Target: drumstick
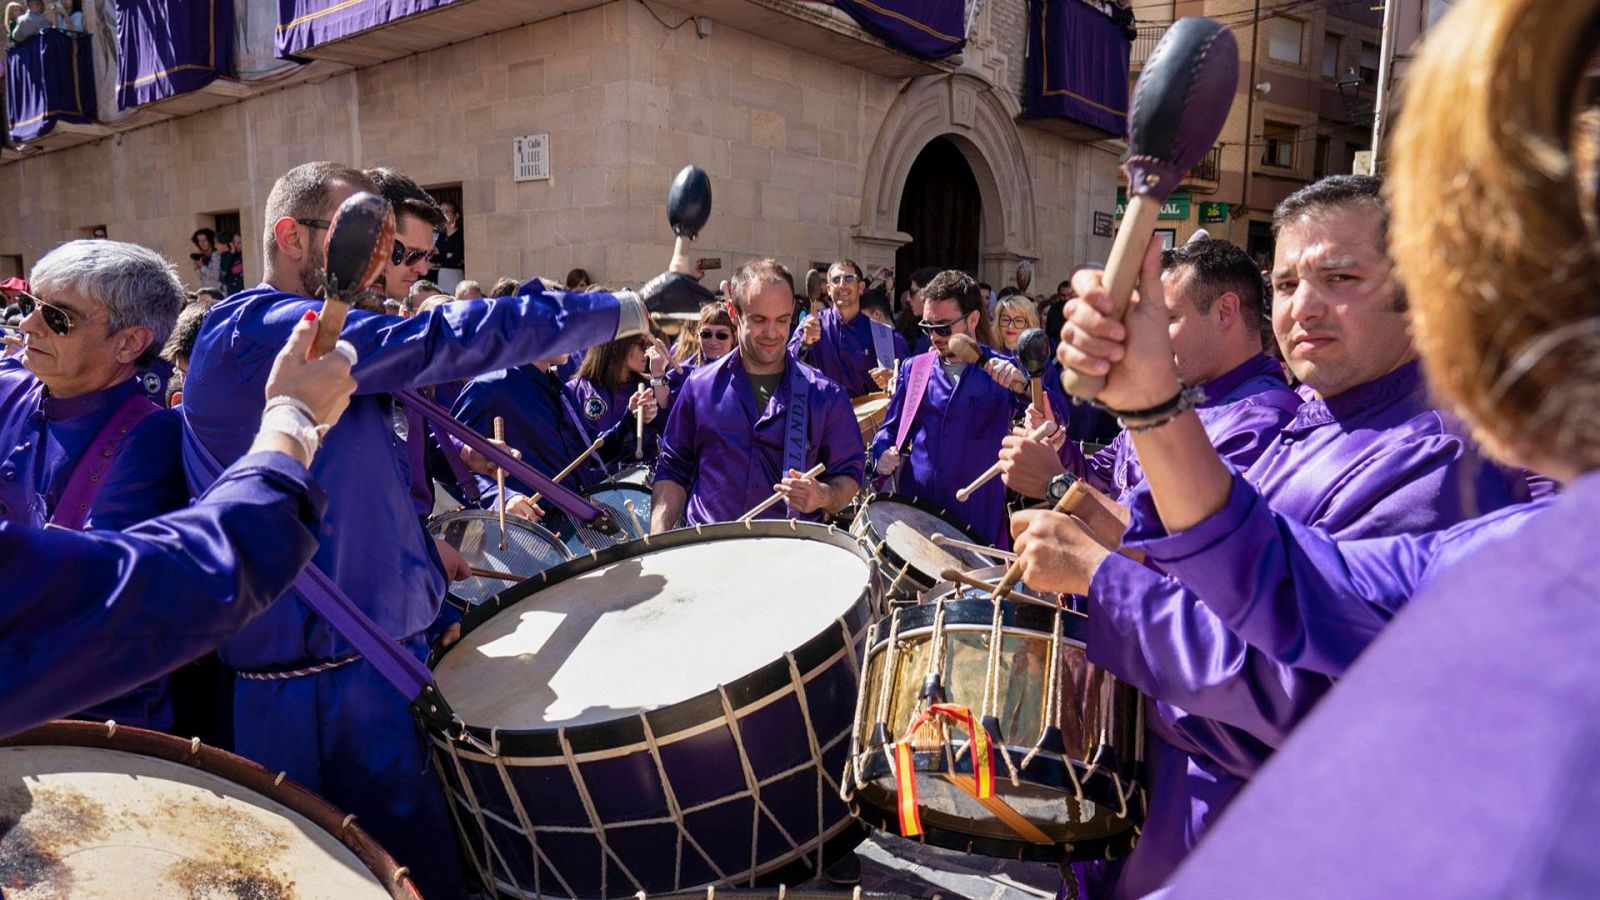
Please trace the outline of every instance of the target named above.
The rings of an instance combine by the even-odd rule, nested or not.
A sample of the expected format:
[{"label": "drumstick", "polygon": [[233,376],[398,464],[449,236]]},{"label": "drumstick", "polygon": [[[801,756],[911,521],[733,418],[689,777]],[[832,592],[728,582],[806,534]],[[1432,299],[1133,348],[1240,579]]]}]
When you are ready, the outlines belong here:
[{"label": "drumstick", "polygon": [[[973,493],[1001,473],[1001,463],[998,461],[971,483],[956,492],[956,499],[961,502],[965,502]],[[1029,440],[1038,441],[1050,435],[1057,426],[1053,420],[1046,420],[1027,435]]]},{"label": "drumstick", "polygon": [[[735,521],[742,522],[747,522],[774,505],[783,497],[782,493],[775,491],[771,496]],[[814,478],[823,472],[826,466],[822,463],[818,463],[810,469],[805,472],[803,477]]]},{"label": "drumstick", "polygon": [[[1061,499],[1053,506],[1053,511],[1069,515],[1087,495],[1089,489],[1087,484],[1080,479],[1072,483]],[[1021,580],[1023,563],[1019,558],[1010,565],[1000,583],[994,590],[992,599],[996,601],[1004,600],[1017,583]]]},{"label": "drumstick", "polygon": [[964,585],[986,591],[995,591],[998,585],[978,579],[958,570],[950,568],[944,568],[939,575],[944,580]]},{"label": "drumstick", "polygon": [[[643,442],[644,438],[644,418],[642,404],[635,410],[636,418],[636,447],[634,456],[636,460],[643,458],[644,454]],[[645,392],[651,389],[646,385],[641,384],[635,396],[641,396]]]},{"label": "drumstick", "polygon": [[648,534],[648,529],[645,528],[638,516],[635,506],[632,500],[626,500],[624,503],[624,509],[629,515],[636,529],[641,535]]},{"label": "drumstick", "polygon": [[338,339],[349,308],[378,276],[389,259],[396,225],[390,204],[380,196],[366,192],[358,192],[345,200],[337,210],[328,228],[324,249],[325,269],[321,274],[324,282],[320,295],[323,301],[311,354],[311,358],[319,358],[331,350]]},{"label": "drumstick", "polygon": [[[508,545],[505,523],[505,469],[496,466],[496,477],[498,493],[497,511],[500,537],[498,550],[505,551]],[[493,420],[494,440],[504,443],[504,418],[496,415]]]},{"label": "drumstick", "polygon": [[1000,549],[959,540],[940,533],[936,533],[931,536],[932,543],[941,546],[950,546],[969,550],[995,559],[1008,560],[1016,560],[1016,554]]},{"label": "drumstick", "polygon": [[[581,463],[598,451],[604,442],[604,438],[596,438],[590,445],[554,477],[552,481],[559,484],[572,474]],[[542,497],[542,494],[536,492],[529,501],[536,504]]]},{"label": "drumstick", "polygon": [[526,577],[516,573],[502,572],[494,570],[471,566],[470,569],[472,575],[476,577],[510,581],[519,581],[526,580]]}]

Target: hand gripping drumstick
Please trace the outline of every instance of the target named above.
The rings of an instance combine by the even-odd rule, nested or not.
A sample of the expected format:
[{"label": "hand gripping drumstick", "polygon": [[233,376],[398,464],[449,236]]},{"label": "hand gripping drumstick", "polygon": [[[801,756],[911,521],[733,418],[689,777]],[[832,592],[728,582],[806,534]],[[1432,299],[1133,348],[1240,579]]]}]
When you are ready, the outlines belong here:
[{"label": "hand gripping drumstick", "polygon": [[[636,420],[636,446],[634,456],[636,460],[643,459],[644,453],[644,428],[645,424],[642,404],[635,410]],[[641,384],[636,392],[636,397],[653,389],[645,385]]]},{"label": "hand gripping drumstick", "polygon": [[[1089,488],[1083,480],[1076,480],[1069,487],[1067,491],[1055,505],[1053,511],[1070,515],[1087,495]],[[994,590],[992,599],[996,601],[1004,600],[1021,579],[1023,564],[1019,558],[1010,565],[1000,583]]]},{"label": "hand gripping drumstick", "polygon": [[[998,461],[971,483],[960,489],[956,493],[956,499],[961,502],[965,502],[973,493],[995,477],[1001,473],[1001,463]],[[1047,420],[1030,432],[1027,436],[1029,440],[1039,441],[1052,434],[1058,425],[1052,420]]]},{"label": "hand gripping drumstick", "polygon": [[[508,544],[505,522],[506,511],[505,484],[505,469],[496,466],[496,478],[498,493],[497,509],[499,530],[499,550],[506,551]],[[504,420],[502,416],[495,416],[493,420],[493,432],[495,441],[503,443],[505,439]]]},{"label": "hand gripping drumstick", "polygon": [[329,227],[325,247],[326,267],[322,275],[324,283],[318,291],[323,303],[311,352],[312,358],[319,358],[331,350],[339,338],[349,307],[377,278],[392,251],[395,229],[395,220],[389,203],[380,196],[367,192],[358,192],[345,200],[335,214]]},{"label": "hand gripping drumstick", "polygon": [[[1136,84],[1128,121],[1128,204],[1103,275],[1116,319],[1124,315],[1161,207],[1187,173],[1214,148],[1238,85],[1238,53],[1235,38],[1225,26],[1211,19],[1192,17],[1179,20],[1169,28],[1150,55]],[[1062,371],[1061,380],[1066,392],[1083,399],[1094,399],[1106,385],[1103,377],[1085,375],[1069,368]]]},{"label": "hand gripping drumstick", "polygon": [[[597,438],[551,480],[559,484],[574,472],[578,466],[600,449],[604,442],[604,438]],[[530,498],[530,502],[537,504],[542,497],[542,493],[537,492]]]},{"label": "hand gripping drumstick", "polygon": [[[775,493],[735,521],[742,522],[748,522],[777,503],[784,496],[779,492]],[[803,477],[814,478],[821,474],[825,468],[824,463],[818,463],[804,473]]]}]

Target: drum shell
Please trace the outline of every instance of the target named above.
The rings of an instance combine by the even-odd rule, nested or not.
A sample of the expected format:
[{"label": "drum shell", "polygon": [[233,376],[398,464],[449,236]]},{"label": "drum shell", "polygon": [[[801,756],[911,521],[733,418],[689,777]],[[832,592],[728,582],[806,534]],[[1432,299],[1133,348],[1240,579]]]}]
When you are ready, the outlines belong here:
[{"label": "drum shell", "polygon": [[[819,854],[832,860],[860,841],[865,833],[839,798],[838,774],[844,768],[859,678],[859,655],[879,587],[868,582],[839,620],[785,656],[723,686],[736,721],[736,740],[716,690],[632,716],[574,727],[518,730],[467,726],[479,749],[430,729],[429,737],[470,862],[493,892],[501,896],[631,897],[640,889],[652,894],[714,883],[744,885],[777,877],[796,882],[815,875]],[[470,611],[463,621],[464,635],[543,588],[645,553],[718,536],[785,535],[803,531],[865,557],[859,545],[842,531],[804,523],[773,521],[682,530],[603,550],[558,566]],[[745,793],[746,760],[750,776],[761,782],[761,799],[784,825],[761,816],[754,864],[749,836],[756,805]],[[610,862],[592,828],[596,817],[604,827]],[[429,663],[436,666],[448,651],[436,647]],[[524,836],[531,827],[539,835],[538,849]],[[803,853],[791,849],[783,830],[801,844]],[[682,812],[683,831],[674,822],[674,806]],[[692,846],[697,842],[715,868]]]},{"label": "drum shell", "polygon": [[[883,533],[872,520],[870,512],[875,504],[897,504],[910,507],[941,522],[945,533],[971,543],[984,545],[988,543],[972,528],[961,522],[946,510],[909,495],[893,493],[881,493],[868,498],[858,511],[850,527],[851,533],[863,540],[883,568],[887,595],[892,599],[910,599],[927,591],[942,580],[937,572],[925,572],[908,565],[907,560],[888,544]],[[961,563],[963,569],[986,566],[989,560],[962,549],[946,547],[942,549]]]},{"label": "drum shell", "polygon": [[870,446],[885,418],[891,395],[886,392],[873,392],[852,399],[852,406],[865,444]]},{"label": "drum shell", "polygon": [[[925,841],[948,849],[999,857],[1056,861],[1108,858],[1127,851],[1135,839],[1145,803],[1138,779],[1142,756],[1142,706],[1139,694],[1087,660],[1082,641],[1083,616],[1037,603],[1005,601],[1002,605],[1003,653],[1000,672],[999,734],[1018,770],[1019,787],[1012,785],[1005,761],[995,758],[995,793],[1040,827],[1052,843],[1026,841],[938,774],[972,774],[965,733],[950,727],[951,753],[947,755],[931,742],[913,740]],[[883,620],[874,630],[863,679],[863,714],[853,736],[851,785],[858,814],[870,824],[898,834],[897,791],[883,745],[873,743],[877,733],[896,741],[903,736],[924,677],[937,614],[943,606],[947,656],[942,681],[946,702],[967,706],[980,717],[993,609],[988,600],[959,600],[898,609],[894,673],[885,671],[893,619]],[[1059,744],[1051,745],[1044,679],[1052,635],[1058,628]],[[885,678],[890,679],[888,716],[879,709]]]}]

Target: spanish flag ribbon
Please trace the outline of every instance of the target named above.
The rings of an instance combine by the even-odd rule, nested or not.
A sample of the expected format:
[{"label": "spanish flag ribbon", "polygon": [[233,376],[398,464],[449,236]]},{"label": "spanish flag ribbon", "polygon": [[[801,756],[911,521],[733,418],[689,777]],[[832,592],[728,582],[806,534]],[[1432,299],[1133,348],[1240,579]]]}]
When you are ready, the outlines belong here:
[{"label": "spanish flag ribbon", "polygon": [[993,797],[994,775],[991,750],[987,733],[978,723],[968,707],[951,704],[932,704],[912,722],[895,746],[896,772],[900,826],[902,836],[915,837],[922,833],[911,742],[916,731],[936,717],[947,719],[967,731],[974,775],[974,795],[979,801]]}]

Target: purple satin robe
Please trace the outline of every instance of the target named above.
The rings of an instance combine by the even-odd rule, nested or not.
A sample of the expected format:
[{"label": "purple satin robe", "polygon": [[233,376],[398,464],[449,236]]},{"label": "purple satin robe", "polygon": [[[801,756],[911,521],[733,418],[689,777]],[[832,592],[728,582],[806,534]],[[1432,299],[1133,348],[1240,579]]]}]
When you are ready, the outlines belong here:
[{"label": "purple satin robe", "polygon": [[[738,349],[716,361],[699,368],[687,380],[669,415],[655,471],[656,481],[669,480],[684,487],[688,495],[685,518],[689,526],[735,520],[770,496],[783,475],[785,425],[793,378],[805,379],[808,408],[805,469],[823,462],[822,481],[846,476],[861,484],[865,463],[864,447],[851,405],[842,388],[790,355],[782,379],[764,409],[757,411],[751,387]],[[795,513],[780,501],[757,518],[796,518],[815,522],[819,515]]]},{"label": "purple satin robe", "polygon": [[[1303,401],[1283,380],[1281,367],[1274,359],[1259,354],[1202,386],[1207,399],[1196,411],[1220,458],[1239,470],[1253,465],[1284,426],[1291,421]],[[1060,458],[1066,469],[1116,500],[1143,483],[1144,475],[1134,452],[1130,434],[1120,432],[1108,447],[1087,458],[1075,442],[1069,440],[1061,447]]]},{"label": "purple satin robe", "polygon": [[836,309],[829,307],[818,313],[820,337],[816,343],[808,347],[802,342],[803,330],[798,328],[790,338],[789,349],[791,353],[843,387],[852,398],[881,391],[869,373],[883,362],[878,359],[873,332],[880,329],[892,356],[883,367],[892,369],[894,360],[904,360],[909,354],[909,348],[903,336],[890,327],[877,323],[859,310],[855,318],[846,324]]},{"label": "purple satin robe", "polygon": [[[1137,897],[1157,887],[1201,836],[1203,822],[1222,809],[1332,684],[1326,676],[1285,666],[1241,640],[1181,582],[1120,556],[1111,556],[1098,568],[1090,584],[1088,658],[1149,695],[1149,741],[1171,745],[1150,754],[1150,809],[1138,848],[1122,863],[1114,897]],[[1277,512],[1345,539],[1433,531],[1526,498],[1522,478],[1482,461],[1470,441],[1428,404],[1418,365],[1413,363],[1328,400],[1309,399],[1245,475]],[[1133,493],[1131,506],[1151,502],[1146,489]]]},{"label": "purple satin robe", "polygon": [[[941,507],[977,531],[987,541],[1000,548],[1010,547],[1003,481],[997,476],[960,503],[954,494],[997,462],[1002,441],[1028,403],[1028,394],[1019,394],[996,382],[981,366],[998,355],[986,347],[981,362],[968,365],[955,383],[936,360],[920,404],[912,413],[909,452],[904,452],[896,475],[896,490]],[[875,462],[897,437],[911,378],[909,362],[902,365],[902,373],[870,450]]]},{"label": "purple satin robe", "polygon": [[[621,425],[626,416],[630,421],[616,433],[625,444],[620,458],[632,462],[638,439],[637,425],[627,411],[631,395],[647,382],[641,377],[635,377],[620,384],[608,387],[596,384],[579,376],[566,383],[575,396],[577,410],[591,434],[604,434]],[[659,452],[659,445],[666,418],[661,409],[655,419],[644,426],[644,453],[640,461],[651,464]]]},{"label": "purple satin robe", "polygon": [[1595,722],[1600,715],[1600,577],[1592,561],[1592,530],[1600,505],[1600,479],[1590,473],[1516,531],[1484,546],[1435,581],[1404,609],[1251,784],[1162,894],[1168,898],[1229,900],[1387,898],[1580,898],[1600,894],[1600,779]]}]

